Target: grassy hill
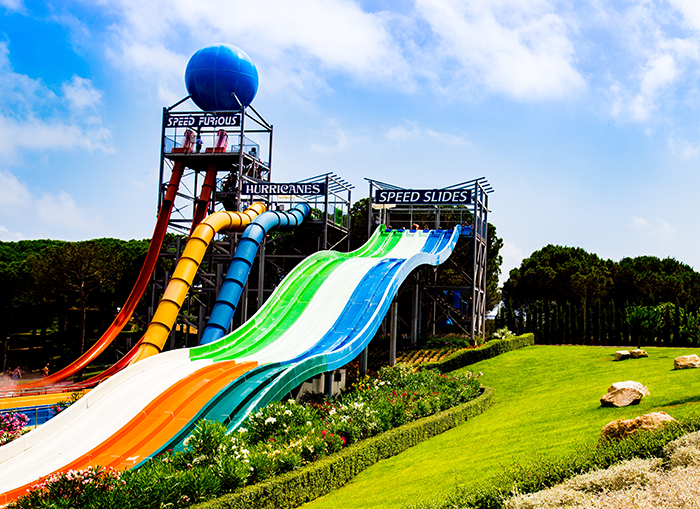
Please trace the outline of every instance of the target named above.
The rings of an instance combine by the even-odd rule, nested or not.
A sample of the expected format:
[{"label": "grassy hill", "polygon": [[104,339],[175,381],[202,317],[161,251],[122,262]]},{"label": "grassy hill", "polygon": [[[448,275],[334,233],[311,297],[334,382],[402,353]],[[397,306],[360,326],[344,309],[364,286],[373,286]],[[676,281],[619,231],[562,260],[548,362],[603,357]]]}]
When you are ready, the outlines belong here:
[{"label": "grassy hill", "polygon": [[[578,444],[594,444],[603,425],[615,419],[632,417],[654,411],[663,410],[676,417],[700,411],[700,372],[695,370],[673,371],[673,358],[698,352],[692,349],[648,348],[649,358],[613,362],[614,348],[575,346],[534,346],[502,355],[470,366],[470,370],[483,372],[483,384],[496,388],[497,403],[485,413],[456,428],[423,443],[398,456],[381,462],[365,471],[345,487],[303,506],[309,509],[332,508],[402,508],[421,499],[438,499],[461,483],[472,483],[496,474],[503,465],[526,462],[537,457],[558,457],[570,453]],[[598,400],[613,382],[632,380],[645,384],[652,393],[637,406],[622,408],[601,408]]]}]

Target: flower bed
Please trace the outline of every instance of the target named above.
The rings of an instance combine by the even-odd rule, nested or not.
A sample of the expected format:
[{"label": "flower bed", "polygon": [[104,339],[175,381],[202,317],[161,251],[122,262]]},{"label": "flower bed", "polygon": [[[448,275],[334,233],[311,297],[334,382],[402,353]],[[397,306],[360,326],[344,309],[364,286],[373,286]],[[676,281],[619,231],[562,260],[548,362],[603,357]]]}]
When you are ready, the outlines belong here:
[{"label": "flower bed", "polygon": [[[137,471],[124,472],[112,489],[96,492],[89,502],[71,501],[71,507],[185,507],[297,469],[338,452],[348,446],[410,422],[474,399],[482,391],[478,377],[471,374],[453,376],[434,371],[415,372],[409,365],[398,365],[393,368],[382,368],[377,379],[364,378],[339,399],[304,405],[292,401],[273,403],[251,415],[241,428],[228,436],[224,424],[208,421],[199,422],[191,436],[186,439],[184,452],[169,452],[151,460]],[[413,431],[397,442],[397,437],[378,442],[380,451],[369,456],[389,457],[380,450],[399,451],[445,429],[444,424],[423,423],[420,432]],[[37,486],[29,495],[18,500],[10,507],[21,508],[36,507],[29,500],[45,500],[50,504],[50,484]],[[441,417],[440,423],[450,421],[455,418]]]},{"label": "flower bed", "polygon": [[0,414],[0,446],[12,441],[29,431],[26,427],[29,420],[25,414],[13,412],[8,412],[6,413]]},{"label": "flower bed", "polygon": [[78,391],[71,393],[68,399],[60,401],[53,405],[51,408],[56,415],[64,410],[82,398],[87,392],[83,390],[84,391]]}]

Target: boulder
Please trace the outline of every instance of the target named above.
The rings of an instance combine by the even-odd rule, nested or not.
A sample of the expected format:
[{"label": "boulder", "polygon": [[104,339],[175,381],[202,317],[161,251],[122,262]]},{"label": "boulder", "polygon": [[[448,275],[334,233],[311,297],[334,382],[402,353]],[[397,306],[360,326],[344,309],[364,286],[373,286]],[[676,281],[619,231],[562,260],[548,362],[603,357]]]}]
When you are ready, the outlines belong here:
[{"label": "boulder", "polygon": [[694,355],[682,356],[674,359],[674,370],[683,369],[700,368],[700,359],[697,354],[692,354]]},{"label": "boulder", "polygon": [[634,404],[638,404],[642,397],[650,395],[649,389],[638,382],[631,381],[619,382],[613,384],[608,388],[608,392],[600,398],[601,406],[612,406],[619,407],[628,406]]},{"label": "boulder", "polygon": [[645,396],[651,395],[647,387],[642,384],[638,382],[632,381],[626,381],[624,382],[618,382],[614,383],[608,388],[607,392],[609,393],[617,390],[630,388],[634,388],[638,390]]},{"label": "boulder", "polygon": [[676,420],[665,412],[653,412],[653,413],[642,415],[632,419],[621,419],[613,421],[605,425],[601,432],[600,440],[611,439],[622,439],[640,430],[652,430],[664,427],[670,422]]},{"label": "boulder", "polygon": [[637,349],[629,351],[631,358],[637,358],[648,357],[648,353],[645,350],[641,349]]},{"label": "boulder", "polygon": [[625,360],[631,358],[631,353],[627,350],[622,350],[620,351],[616,351],[615,354],[614,360],[616,361]]}]

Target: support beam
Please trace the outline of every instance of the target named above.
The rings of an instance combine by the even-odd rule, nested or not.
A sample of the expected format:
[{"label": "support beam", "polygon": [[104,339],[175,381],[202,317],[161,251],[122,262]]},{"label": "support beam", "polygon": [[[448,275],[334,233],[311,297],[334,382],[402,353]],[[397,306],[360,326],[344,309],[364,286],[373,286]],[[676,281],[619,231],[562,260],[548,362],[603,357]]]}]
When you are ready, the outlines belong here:
[{"label": "support beam", "polygon": [[258,277],[257,300],[257,309],[260,309],[264,301],[264,277],[265,255],[266,237],[263,238],[258,248]]},{"label": "support beam", "polygon": [[205,310],[206,312],[205,306],[200,304],[198,311],[197,332],[197,344],[199,344],[202,337],[203,332],[206,325],[205,316]]},{"label": "support beam", "polygon": [[334,375],[334,371],[328,371],[324,373],[324,392],[328,397],[332,397],[333,381]]},{"label": "support beam", "polygon": [[397,342],[398,308],[398,303],[395,299],[391,305],[391,325],[390,338],[389,361],[389,365],[394,366],[396,362]]},{"label": "support beam", "polygon": [[364,377],[365,376],[367,375],[368,367],[368,345],[362,352],[360,358],[360,375]]},{"label": "support beam", "polygon": [[420,308],[419,303],[420,291],[419,284],[417,281],[414,285],[413,294],[412,326],[411,337],[411,344],[416,345],[418,341],[419,322]]}]

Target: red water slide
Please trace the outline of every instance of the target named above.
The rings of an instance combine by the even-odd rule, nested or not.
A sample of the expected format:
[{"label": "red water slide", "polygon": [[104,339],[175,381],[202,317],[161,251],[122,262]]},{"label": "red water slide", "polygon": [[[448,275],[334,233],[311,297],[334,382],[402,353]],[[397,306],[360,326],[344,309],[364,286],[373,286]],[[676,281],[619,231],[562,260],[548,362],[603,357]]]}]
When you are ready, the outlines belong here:
[{"label": "red water slide", "polygon": [[[118,335],[131,317],[137,305],[145,292],[158,259],[167,229],[175,198],[184,170],[184,165],[179,162],[174,165],[169,183],[158,216],[154,231],[142,269],[132,290],[125,303],[110,326],[96,343],[76,360],[64,368],[45,378],[18,386],[20,390],[45,386],[63,381],[81,371],[97,358],[111,343]],[[172,151],[191,152],[193,144],[193,137],[185,136],[185,143],[183,147],[173,149]]]}]

